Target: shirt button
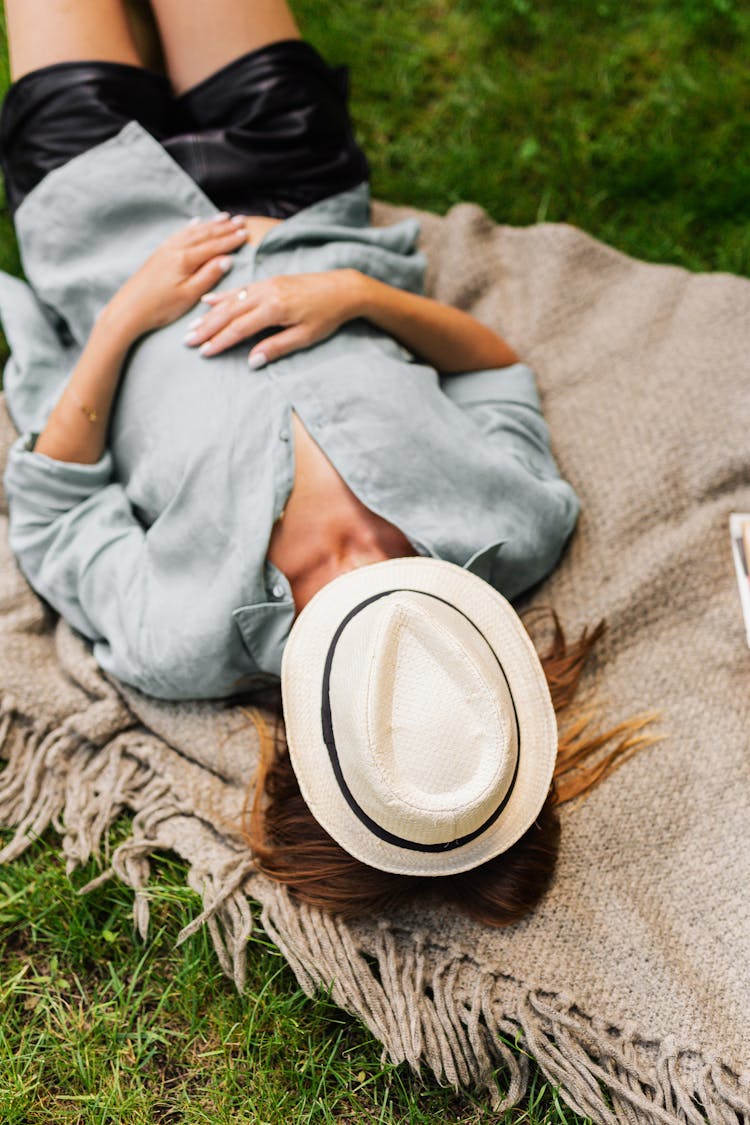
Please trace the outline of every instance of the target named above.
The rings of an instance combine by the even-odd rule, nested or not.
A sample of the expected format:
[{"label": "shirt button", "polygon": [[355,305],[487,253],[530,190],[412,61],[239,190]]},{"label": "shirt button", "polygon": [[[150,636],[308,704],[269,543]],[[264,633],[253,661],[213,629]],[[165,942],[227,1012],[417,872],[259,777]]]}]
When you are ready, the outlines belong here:
[{"label": "shirt button", "polygon": [[279,438],[283,441],[289,441],[289,432],[286,430],[281,430],[279,434]]},{"label": "shirt button", "polygon": [[279,599],[283,597],[284,593],[284,588],[281,584],[277,583],[272,587],[272,593],[273,597]]}]

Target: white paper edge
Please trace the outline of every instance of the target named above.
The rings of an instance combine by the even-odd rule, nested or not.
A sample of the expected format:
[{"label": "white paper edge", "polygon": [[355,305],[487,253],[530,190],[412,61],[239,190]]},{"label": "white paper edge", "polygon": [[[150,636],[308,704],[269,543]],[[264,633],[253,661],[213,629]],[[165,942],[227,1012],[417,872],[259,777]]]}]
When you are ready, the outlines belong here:
[{"label": "white paper edge", "polygon": [[[742,549],[736,540],[742,540],[743,525],[750,522],[750,513],[730,513],[729,520],[731,545],[745,627],[748,646],[750,649],[750,582],[746,576],[740,552]],[[746,560],[749,573],[750,571],[750,560]]]}]

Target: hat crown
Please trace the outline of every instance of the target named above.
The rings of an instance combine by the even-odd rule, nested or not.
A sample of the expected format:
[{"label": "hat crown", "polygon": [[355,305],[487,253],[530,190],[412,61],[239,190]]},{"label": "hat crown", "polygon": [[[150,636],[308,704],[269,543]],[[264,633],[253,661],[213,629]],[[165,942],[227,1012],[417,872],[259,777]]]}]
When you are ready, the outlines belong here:
[{"label": "hat crown", "polygon": [[349,854],[377,869],[412,876],[446,876],[475,868],[509,849],[533,823],[549,791],[557,747],[557,724],[544,671],[524,625],[509,602],[487,582],[462,567],[442,559],[410,556],[357,567],[322,587],[301,612],[291,631],[282,660],[282,692],[289,753],[306,803],[321,825]]},{"label": "hat crown", "polygon": [[423,593],[406,590],[378,599],[353,618],[342,635],[331,675],[331,690],[341,702],[333,714],[333,729],[344,779],[355,801],[370,818],[396,836],[422,845],[447,844],[478,829],[497,808],[511,783],[517,760],[517,729],[512,701],[502,670],[487,641],[470,621],[452,606]]}]

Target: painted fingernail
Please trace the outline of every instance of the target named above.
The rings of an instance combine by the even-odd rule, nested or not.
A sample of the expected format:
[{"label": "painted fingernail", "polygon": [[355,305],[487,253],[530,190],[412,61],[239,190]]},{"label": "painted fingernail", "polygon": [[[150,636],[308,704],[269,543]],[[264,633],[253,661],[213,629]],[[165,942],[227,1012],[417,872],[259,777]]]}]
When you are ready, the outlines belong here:
[{"label": "painted fingernail", "polygon": [[219,299],[219,294],[212,292],[205,294],[199,299],[203,302],[208,304],[212,304],[215,300]]},{"label": "painted fingernail", "polygon": [[197,216],[193,216],[189,221],[187,225],[191,227],[198,225],[202,220]]},{"label": "painted fingernail", "polygon": [[246,223],[245,217],[241,216],[234,216],[232,219],[232,223],[238,226],[244,227]]},{"label": "painted fingernail", "polygon": [[231,257],[226,256],[219,259],[219,265],[222,271],[225,272],[229,270],[232,266],[233,262]]},{"label": "painted fingernail", "polygon": [[266,354],[262,352],[259,352],[248,355],[248,364],[250,368],[256,370],[266,365],[268,361],[268,358]]},{"label": "painted fingernail", "polygon": [[206,356],[210,355],[214,350],[214,344],[210,341],[208,341],[200,347],[199,352],[201,355]]},{"label": "painted fingernail", "polygon": [[192,331],[187,333],[183,339],[183,343],[187,345],[191,345],[197,342],[198,336],[199,335],[197,331]]},{"label": "painted fingernail", "polygon": [[204,316],[198,316],[189,322],[187,326],[188,330],[194,329],[201,325],[204,319]]},{"label": "painted fingernail", "polygon": [[222,221],[226,220],[230,218],[230,213],[226,211],[222,211],[215,216],[215,221]]}]

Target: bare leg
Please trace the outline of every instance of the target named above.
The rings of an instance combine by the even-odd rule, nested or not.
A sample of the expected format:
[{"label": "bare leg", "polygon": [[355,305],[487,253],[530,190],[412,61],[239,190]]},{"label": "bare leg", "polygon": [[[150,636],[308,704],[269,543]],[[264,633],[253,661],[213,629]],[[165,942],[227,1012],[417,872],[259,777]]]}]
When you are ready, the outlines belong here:
[{"label": "bare leg", "polygon": [[243,54],[279,40],[300,38],[299,29],[285,0],[166,0],[152,0],[152,6],[158,24],[169,76],[176,93],[183,92]]},{"label": "bare leg", "polygon": [[141,65],[141,60],[136,50],[122,0],[4,0],[10,53],[11,76],[14,81],[31,70],[55,63],[73,61],[110,61]]}]

